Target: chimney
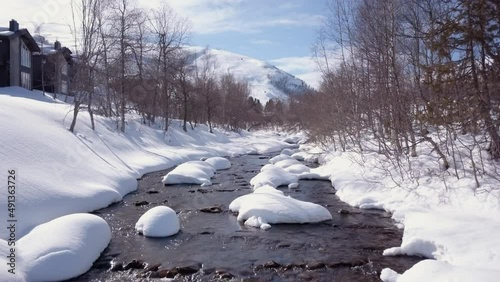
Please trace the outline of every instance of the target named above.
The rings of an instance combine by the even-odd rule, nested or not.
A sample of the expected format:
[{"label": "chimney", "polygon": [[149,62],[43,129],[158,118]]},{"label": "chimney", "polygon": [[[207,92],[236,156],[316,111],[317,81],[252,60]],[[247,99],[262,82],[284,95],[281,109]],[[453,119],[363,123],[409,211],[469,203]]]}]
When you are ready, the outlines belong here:
[{"label": "chimney", "polygon": [[13,19],[9,22],[9,31],[15,32],[19,30],[19,25],[17,21]]},{"label": "chimney", "polygon": [[60,42],[56,40],[54,44],[54,49],[57,50],[61,50],[61,43]]}]

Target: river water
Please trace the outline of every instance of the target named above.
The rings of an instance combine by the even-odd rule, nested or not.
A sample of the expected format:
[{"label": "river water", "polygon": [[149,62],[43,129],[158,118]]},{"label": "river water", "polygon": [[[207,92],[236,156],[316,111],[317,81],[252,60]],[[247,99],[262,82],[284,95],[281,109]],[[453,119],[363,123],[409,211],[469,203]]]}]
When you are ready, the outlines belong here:
[{"label": "river water", "polygon": [[[268,163],[269,156],[248,155],[230,159],[232,164],[231,169],[217,172],[211,187],[202,187],[194,185],[163,185],[160,178],[170,170],[147,174],[139,181],[138,190],[126,196],[123,201],[95,212],[110,224],[112,231],[112,241],[90,271],[71,281],[156,281],[155,277],[174,277],[178,281],[379,281],[380,271],[387,266],[402,273],[422,258],[406,256],[386,257],[381,255],[384,249],[401,245],[402,230],[397,229],[389,213],[373,210],[361,210],[351,207],[339,200],[329,181],[311,180],[300,181],[298,189],[278,188],[297,199],[313,202],[325,206],[333,216],[333,220],[317,224],[293,224],[274,225],[267,231],[241,225],[227,207],[236,197],[253,192],[248,181],[259,172],[261,167]],[[181,223],[181,231],[176,235],[166,238],[149,238],[136,234],[134,226],[141,215],[149,209],[158,205],[168,205],[178,213]],[[141,268],[150,267],[149,271]],[[115,271],[109,270],[112,265]]]}]

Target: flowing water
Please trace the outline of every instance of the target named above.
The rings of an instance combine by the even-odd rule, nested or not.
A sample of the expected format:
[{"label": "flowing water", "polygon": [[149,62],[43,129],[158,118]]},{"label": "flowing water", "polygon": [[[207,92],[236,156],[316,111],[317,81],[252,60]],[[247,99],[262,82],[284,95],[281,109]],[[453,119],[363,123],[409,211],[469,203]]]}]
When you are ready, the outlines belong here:
[{"label": "flowing water", "polygon": [[[261,167],[268,163],[269,156],[248,155],[230,159],[232,164],[231,169],[217,172],[211,187],[202,187],[194,185],[177,185],[163,186],[161,179],[169,170],[147,174],[139,182],[138,190],[126,196],[123,201],[95,212],[109,223],[112,229],[112,242],[90,271],[71,281],[154,281],[158,277],[173,277],[175,281],[216,281],[220,280],[243,281],[379,281],[380,271],[387,266],[402,273],[422,258],[405,256],[388,257],[382,256],[383,249],[401,245],[402,231],[396,228],[389,214],[381,211],[356,209],[340,201],[329,181],[309,180],[300,181],[298,189],[278,188],[297,199],[313,202],[324,206],[333,214],[333,220],[317,224],[292,224],[274,225],[267,231],[245,226],[237,222],[236,217],[227,208],[236,197],[253,192],[248,181],[259,172]],[[141,215],[149,209],[158,205],[168,205],[178,213],[181,221],[181,231],[176,235],[166,238],[149,238],[136,234],[134,226]]]}]

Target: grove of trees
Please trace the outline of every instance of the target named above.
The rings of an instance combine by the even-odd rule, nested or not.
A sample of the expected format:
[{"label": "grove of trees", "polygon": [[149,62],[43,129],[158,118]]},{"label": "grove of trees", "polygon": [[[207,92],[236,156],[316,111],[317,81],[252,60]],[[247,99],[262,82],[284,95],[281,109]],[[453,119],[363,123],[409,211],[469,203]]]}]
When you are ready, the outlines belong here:
[{"label": "grove of trees", "polygon": [[239,81],[230,73],[220,76],[216,75],[217,63],[206,50],[203,59],[195,61],[196,55],[184,48],[189,38],[189,27],[185,19],[181,18],[166,4],[152,10],[145,10],[136,6],[134,0],[72,0],[74,45],[76,46],[72,66],[72,82],[69,90],[74,99],[73,118],[69,130],[74,132],[80,111],[89,112],[92,128],[95,128],[94,113],[116,119],[117,130],[125,132],[128,113],[140,114],[145,125],[160,125],[166,132],[174,119],[181,119],[182,127],[185,131],[201,123],[207,124],[211,133],[215,125],[237,131],[265,124],[271,119],[266,116],[261,102],[250,97],[250,90],[246,81]]},{"label": "grove of trees", "polygon": [[[465,173],[459,169],[472,171],[479,187],[478,176],[487,173],[484,168],[484,158],[500,160],[499,112],[500,97],[500,1],[491,0],[331,0],[328,5],[329,15],[314,47],[314,51],[324,77],[319,90],[300,97],[294,105],[299,124],[317,141],[333,144],[337,150],[354,149],[360,151],[372,150],[385,155],[400,164],[418,155],[420,145],[430,146],[437,155],[443,171],[448,170],[459,179]],[[459,154],[457,146],[467,150],[467,155]],[[465,157],[472,167],[463,167]],[[333,59],[332,49],[337,50]]]}]

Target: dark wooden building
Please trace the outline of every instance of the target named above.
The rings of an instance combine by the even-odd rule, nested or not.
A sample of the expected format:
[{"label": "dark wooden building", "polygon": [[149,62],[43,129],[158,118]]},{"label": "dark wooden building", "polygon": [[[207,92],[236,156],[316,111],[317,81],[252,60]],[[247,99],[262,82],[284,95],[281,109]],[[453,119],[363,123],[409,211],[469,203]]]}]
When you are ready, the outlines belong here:
[{"label": "dark wooden building", "polygon": [[68,94],[70,79],[70,74],[71,52],[67,47],[62,47],[60,42],[56,41],[53,46],[46,47],[44,46],[41,47],[41,52],[35,52],[33,58],[33,69],[34,73],[33,88],[47,92],[56,93]]},{"label": "dark wooden building", "polygon": [[19,86],[32,90],[33,72],[32,56],[33,52],[40,52],[40,49],[35,41],[27,29],[19,29],[18,21],[12,20],[9,23],[9,27],[0,27],[0,87],[13,86]]}]

